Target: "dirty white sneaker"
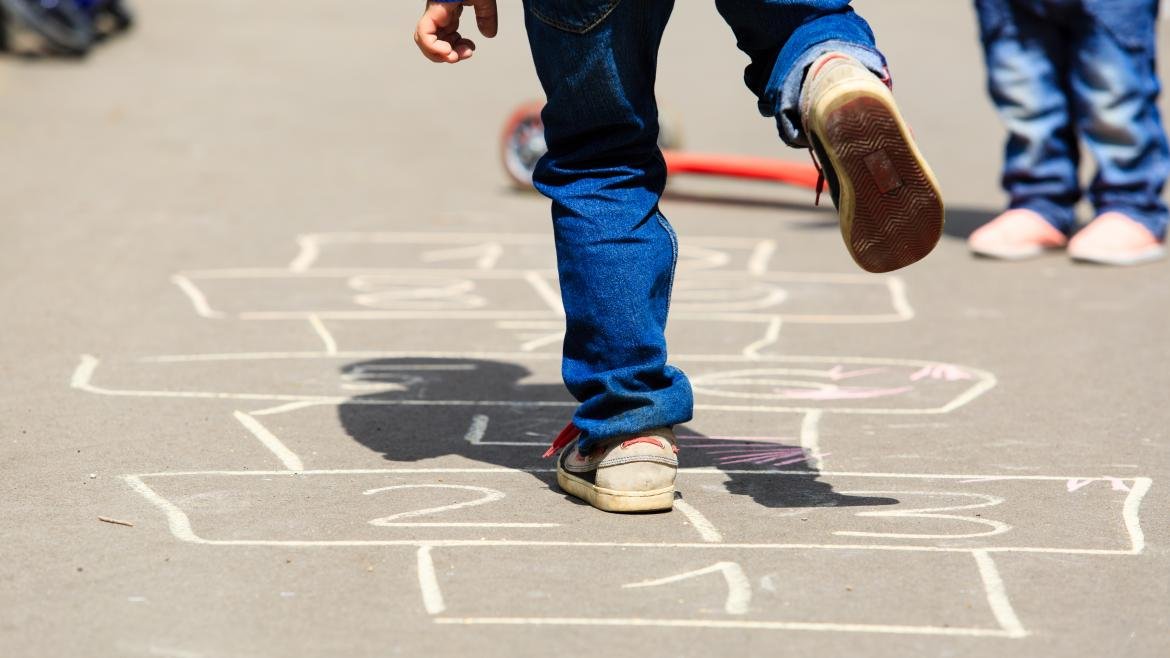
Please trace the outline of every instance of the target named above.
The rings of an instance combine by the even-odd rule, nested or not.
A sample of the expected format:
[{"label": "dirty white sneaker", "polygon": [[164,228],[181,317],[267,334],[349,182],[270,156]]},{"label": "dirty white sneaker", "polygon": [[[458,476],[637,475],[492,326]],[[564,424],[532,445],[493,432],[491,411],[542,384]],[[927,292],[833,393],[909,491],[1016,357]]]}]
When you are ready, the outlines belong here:
[{"label": "dirty white sneaker", "polygon": [[673,506],[676,474],[678,465],[676,440],[671,428],[659,428],[634,435],[614,438],[594,446],[588,454],[580,454],[576,439],[578,433],[571,424],[557,439],[546,455],[555,452],[559,444],[565,445],[558,458],[557,471],[557,482],[564,492],[587,502],[598,509],[610,512],[641,512],[670,510]]},{"label": "dirty white sneaker", "polygon": [[840,53],[826,53],[811,65],[801,92],[802,119],[805,130],[839,213],[842,236],[851,256],[865,271],[886,272],[908,266],[929,254],[941,238],[944,221],[944,206],[938,184],[901,114],[888,87],[879,78],[853,58]]}]

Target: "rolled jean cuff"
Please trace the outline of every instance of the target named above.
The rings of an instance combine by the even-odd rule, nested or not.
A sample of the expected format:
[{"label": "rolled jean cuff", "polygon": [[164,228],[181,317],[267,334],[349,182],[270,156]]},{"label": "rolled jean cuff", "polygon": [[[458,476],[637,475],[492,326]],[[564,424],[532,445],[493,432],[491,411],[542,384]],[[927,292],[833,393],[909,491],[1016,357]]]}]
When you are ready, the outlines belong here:
[{"label": "rolled jean cuff", "polygon": [[1070,206],[1062,204],[1043,198],[1032,198],[1028,199],[1013,199],[1009,206],[1009,210],[1023,209],[1031,211],[1039,215],[1052,226],[1063,233],[1070,234],[1075,227],[1076,220],[1074,209]]},{"label": "rolled jean cuff", "polygon": [[888,66],[883,55],[874,49],[851,42],[838,40],[827,40],[812,45],[799,56],[783,77],[777,75],[780,71],[774,71],[765,99],[760,104],[760,110],[766,116],[773,116],[776,120],[780,137],[788,145],[806,149],[810,144],[805,135],[801,119],[800,97],[805,77],[810,66],[822,55],[832,52],[842,53],[855,59],[883,80],[889,81]]}]

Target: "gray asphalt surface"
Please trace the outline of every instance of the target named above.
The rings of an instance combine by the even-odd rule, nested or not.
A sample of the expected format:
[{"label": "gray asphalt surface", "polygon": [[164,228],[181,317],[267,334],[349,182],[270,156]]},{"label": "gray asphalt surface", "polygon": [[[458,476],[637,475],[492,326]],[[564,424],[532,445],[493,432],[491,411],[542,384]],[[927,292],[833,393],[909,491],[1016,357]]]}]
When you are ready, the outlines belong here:
[{"label": "gray asphalt surface", "polygon": [[[942,182],[950,207],[950,234],[929,260],[889,277],[866,275],[847,260],[831,210],[811,208],[810,193],[778,186],[679,178],[663,207],[681,235],[682,259],[671,327],[673,357],[697,382],[699,413],[684,430],[680,503],[671,514],[613,517],[568,500],[556,490],[541,450],[572,411],[557,374],[558,317],[545,201],[508,188],[496,158],[496,136],[512,106],[540,94],[527,54],[518,7],[506,2],[499,36],[462,67],[435,67],[415,54],[408,36],[418,9],[412,3],[173,1],[142,7],[141,29],[81,62],[0,61],[0,221],[6,237],[0,284],[4,312],[0,388],[0,656],[771,655],[836,656],[1163,656],[1170,653],[1170,565],[1166,483],[1170,480],[1167,263],[1127,270],[1075,266],[1059,255],[1014,265],[971,259],[960,236],[998,211],[999,128],[984,97],[973,15],[967,3],[858,0],[893,63],[899,98]],[[710,3],[680,3],[663,49],[660,96],[693,150],[787,156],[739,80],[743,60]]]}]

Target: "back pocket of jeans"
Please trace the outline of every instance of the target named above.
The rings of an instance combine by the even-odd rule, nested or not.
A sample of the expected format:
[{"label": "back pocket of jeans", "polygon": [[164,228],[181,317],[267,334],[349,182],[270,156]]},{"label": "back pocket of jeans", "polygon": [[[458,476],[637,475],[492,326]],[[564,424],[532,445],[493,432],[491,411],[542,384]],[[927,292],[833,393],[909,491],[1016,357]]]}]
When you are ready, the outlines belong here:
[{"label": "back pocket of jeans", "polygon": [[526,5],[532,16],[550,26],[571,33],[584,34],[601,24],[623,0],[527,0]]}]

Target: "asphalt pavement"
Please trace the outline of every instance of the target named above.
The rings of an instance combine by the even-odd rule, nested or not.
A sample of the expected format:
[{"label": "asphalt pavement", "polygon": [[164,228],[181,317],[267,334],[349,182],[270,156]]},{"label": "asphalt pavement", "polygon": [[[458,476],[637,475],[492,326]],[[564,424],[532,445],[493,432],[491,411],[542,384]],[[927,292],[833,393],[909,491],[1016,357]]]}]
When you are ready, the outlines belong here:
[{"label": "asphalt pavement", "polygon": [[[748,656],[1164,656],[1170,654],[1170,409],[1170,281],[1166,262],[1127,270],[1075,265],[1058,253],[1021,264],[972,259],[961,239],[1003,205],[997,183],[1002,133],[985,96],[973,11],[967,2],[857,0],[891,60],[898,98],[941,182],[950,208],[948,234],[928,260],[891,275],[867,275],[848,259],[831,209],[813,207],[810,191],[771,184],[684,178],[673,179],[662,207],[680,234],[680,264],[670,329],[671,359],[693,378],[698,410],[681,434],[680,496],[671,514],[609,516],[563,496],[541,452],[574,408],[559,381],[561,322],[546,200],[510,187],[498,161],[497,138],[512,107],[539,96],[517,3],[502,3],[500,35],[462,66],[433,66],[413,50],[415,3],[175,0],[141,6],[139,27],[80,61],[0,59],[0,301],[5,309],[0,353],[0,656]],[[740,80],[744,59],[711,3],[679,3],[662,51],[659,99],[690,150],[808,160],[781,145]]]}]

